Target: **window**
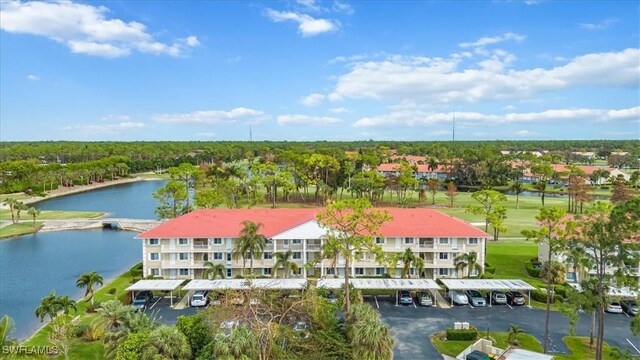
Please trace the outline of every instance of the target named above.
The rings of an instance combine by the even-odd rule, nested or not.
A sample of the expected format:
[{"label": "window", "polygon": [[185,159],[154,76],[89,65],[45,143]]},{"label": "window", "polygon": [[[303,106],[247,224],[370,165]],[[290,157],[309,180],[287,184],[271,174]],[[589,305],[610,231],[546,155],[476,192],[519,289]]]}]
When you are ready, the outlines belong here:
[{"label": "window", "polygon": [[213,240],[213,244],[216,245],[221,245],[222,243],[222,238],[214,238]]},{"label": "window", "polygon": [[184,276],[188,276],[189,274],[189,269],[183,268],[181,269],[179,269],[179,275]]},{"label": "window", "polygon": [[478,245],[479,241],[478,238],[469,238],[468,240],[468,244],[471,245]]},{"label": "window", "polygon": [[296,275],[301,275],[302,273],[302,268],[300,267],[296,270],[298,271],[293,271],[293,274]]},{"label": "window", "polygon": [[232,276],[232,269],[227,269],[226,268],[227,278],[231,278]]},{"label": "window", "polygon": [[448,276],[449,274],[449,269],[445,268],[439,268],[438,270],[438,274],[441,276]]},{"label": "window", "polygon": [[574,282],[576,281],[576,273],[574,272],[567,272],[566,276],[566,280]]},{"label": "window", "polygon": [[333,268],[327,268],[326,271],[326,275],[335,275],[335,269]]},{"label": "window", "polygon": [[449,258],[449,254],[445,252],[441,252],[440,254],[439,252],[439,259],[442,260],[448,260]]},{"label": "window", "polygon": [[439,244],[441,245],[445,245],[449,244],[449,239],[447,238],[439,238]]},{"label": "window", "polygon": [[219,252],[215,252],[214,254],[213,252],[213,259],[216,260],[222,260],[223,258],[223,253]]},{"label": "window", "polygon": [[159,239],[155,238],[151,238],[153,239],[149,239],[149,242],[148,240],[149,245],[159,245]]},{"label": "window", "polygon": [[404,243],[407,244],[413,244],[414,242],[414,238],[410,237],[407,237],[404,239]]},{"label": "window", "polygon": [[189,260],[189,253],[179,253],[179,260]]},{"label": "window", "polygon": [[293,252],[293,259],[296,260],[300,260],[302,257],[302,253],[300,252]]},{"label": "window", "polygon": [[156,268],[150,269],[151,273],[149,273],[153,276],[159,276],[160,274],[160,270]]},{"label": "window", "polygon": [[179,241],[179,245],[188,245],[188,239],[186,238],[180,238]]},{"label": "window", "polygon": [[375,270],[375,274],[379,276],[384,275],[385,273],[385,268],[376,268]]},{"label": "window", "polygon": [[301,244],[302,240],[300,239],[293,239],[292,242],[293,245]]},{"label": "window", "polygon": [[149,255],[149,259],[154,261],[159,260],[159,253],[150,253]]},{"label": "window", "polygon": [[283,240],[283,246],[284,248],[288,248],[289,246],[289,241],[290,240],[287,239]]},{"label": "window", "polygon": [[272,269],[270,268],[263,268],[262,274],[266,276],[271,275],[272,273]]},{"label": "window", "polygon": [[381,237],[377,237],[375,238],[376,244],[385,244],[385,238]]},{"label": "window", "polygon": [[364,268],[355,268],[355,274],[358,275],[364,275]]},{"label": "window", "polygon": [[264,252],[263,254],[263,258],[266,260],[272,259],[272,253],[270,252]]}]

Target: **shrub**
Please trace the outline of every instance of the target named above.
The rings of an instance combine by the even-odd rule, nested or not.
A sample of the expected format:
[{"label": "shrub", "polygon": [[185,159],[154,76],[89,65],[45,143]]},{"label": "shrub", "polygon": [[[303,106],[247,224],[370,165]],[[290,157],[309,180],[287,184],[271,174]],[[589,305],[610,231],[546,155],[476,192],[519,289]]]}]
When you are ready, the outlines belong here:
[{"label": "shrub", "polygon": [[566,299],[567,297],[567,291],[568,291],[566,287],[562,285],[554,285],[554,290],[556,295],[558,296]]},{"label": "shrub", "polygon": [[485,279],[492,279],[494,278],[494,274],[489,272],[486,272],[482,274],[480,278]]},{"label": "shrub", "polygon": [[96,302],[93,304],[89,304],[89,305],[86,310],[87,313],[95,313],[98,308],[100,308],[101,304],[100,302]]},{"label": "shrub", "polygon": [[532,277],[539,278],[540,276],[540,269],[535,269],[534,267],[534,263],[533,263],[530,262],[525,265],[527,273]]},{"label": "shrub", "polygon": [[492,267],[490,268],[485,268],[485,273],[491,274],[494,275],[496,271],[496,269]]},{"label": "shrub", "polygon": [[[540,290],[532,290],[530,294],[531,298],[534,300],[542,303],[546,303],[547,299],[547,295],[546,291]],[[552,302],[558,302],[559,300],[557,295],[553,300],[555,300]]]},{"label": "shrub", "polygon": [[472,341],[477,339],[478,333],[477,329],[473,328],[468,329],[463,329],[455,330],[457,329],[448,328],[446,331],[446,340],[463,341]]},{"label": "shrub", "polygon": [[117,288],[111,288],[108,290],[108,294],[113,295],[115,294],[117,290],[115,289]]},{"label": "shrub", "polygon": [[86,326],[85,330],[82,334],[85,341],[89,341],[90,342],[98,340],[103,336],[104,332],[104,328],[100,326],[101,325],[94,323],[92,323],[87,326]]},{"label": "shrub", "polygon": [[540,263],[539,259],[537,258],[539,257],[532,257],[530,260],[531,263]]},{"label": "shrub", "polygon": [[80,324],[76,327],[75,332],[75,336],[79,338],[83,336],[86,330],[89,326],[88,324]]}]

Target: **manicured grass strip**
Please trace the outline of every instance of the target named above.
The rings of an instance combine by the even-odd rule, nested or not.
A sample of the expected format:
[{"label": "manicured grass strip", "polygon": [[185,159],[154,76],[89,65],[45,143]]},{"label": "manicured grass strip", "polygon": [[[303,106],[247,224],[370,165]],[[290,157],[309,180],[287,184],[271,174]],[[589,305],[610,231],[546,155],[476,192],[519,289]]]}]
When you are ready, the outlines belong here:
[{"label": "manicured grass strip", "polygon": [[[36,218],[37,221],[42,220],[50,220],[73,219],[91,219],[100,217],[105,215],[106,213],[102,212],[84,211],[71,211],[49,210],[42,210],[40,214]],[[11,214],[9,210],[0,210],[0,220],[11,220]],[[32,218],[24,211],[23,211],[20,218],[21,222],[31,222]],[[33,205],[37,208],[37,204]]]},{"label": "manicured grass strip", "polygon": [[28,222],[30,223],[25,223],[11,224],[7,226],[0,228],[0,239],[12,237],[34,233],[42,226],[42,222],[36,222],[36,228],[33,227],[33,222]]},{"label": "manicured grass strip", "polygon": [[[444,340],[444,336],[439,333],[431,337],[432,342],[439,352],[446,355],[454,357],[478,340],[470,341],[452,341]],[[542,352],[542,347],[537,338],[527,333],[518,335],[518,340],[520,344],[518,347],[524,349],[538,352]],[[508,336],[508,332],[489,332],[489,336],[496,340],[495,346],[499,348],[506,349],[509,345],[507,341]],[[484,338],[485,332],[479,331],[479,336]]]},{"label": "manicured grass strip", "polygon": [[[568,336],[563,338],[564,341],[572,354],[566,355],[555,355],[554,358],[560,360],[586,360],[595,359],[595,341],[594,344],[593,350],[589,349],[589,337],[576,337]],[[611,356],[610,352],[611,348],[607,343],[603,343],[603,359],[608,360],[618,360]]]}]

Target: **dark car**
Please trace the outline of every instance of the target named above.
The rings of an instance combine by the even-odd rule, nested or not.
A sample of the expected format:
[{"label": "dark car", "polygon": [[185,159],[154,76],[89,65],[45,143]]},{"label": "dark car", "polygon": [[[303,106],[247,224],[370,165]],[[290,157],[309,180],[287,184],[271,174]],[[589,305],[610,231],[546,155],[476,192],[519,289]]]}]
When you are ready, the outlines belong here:
[{"label": "dark car", "polygon": [[136,296],[132,303],[132,305],[136,311],[142,311],[146,310],[148,304],[152,301],[153,297],[153,295],[151,291],[140,291]]},{"label": "dark car", "polygon": [[409,305],[413,304],[413,299],[409,291],[403,290],[399,292],[399,303],[405,305]]},{"label": "dark car", "polygon": [[526,300],[523,294],[517,291],[509,291],[505,293],[505,294],[507,298],[507,303],[513,305],[525,305]]},{"label": "dark car", "polygon": [[638,303],[634,300],[622,300],[620,304],[623,310],[623,311],[632,316],[636,316],[638,314],[639,306],[638,308]]}]

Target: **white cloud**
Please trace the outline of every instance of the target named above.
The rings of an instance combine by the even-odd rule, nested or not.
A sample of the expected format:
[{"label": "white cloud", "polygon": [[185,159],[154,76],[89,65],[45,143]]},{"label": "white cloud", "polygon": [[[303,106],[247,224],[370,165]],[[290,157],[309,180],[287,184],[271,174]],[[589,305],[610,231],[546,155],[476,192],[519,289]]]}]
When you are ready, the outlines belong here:
[{"label": "white cloud", "polygon": [[75,53],[111,58],[115,58],[129,55],[132,51],[136,51],[158,55],[182,56],[187,48],[199,45],[198,37],[192,36],[169,43],[159,42],[147,30],[145,25],[136,21],[126,22],[119,19],[110,19],[105,16],[110,12],[106,7],[74,3],[70,1],[48,2],[33,1],[29,2],[11,1],[0,3],[0,28],[5,31],[15,33],[22,33],[45,37],[65,45]]},{"label": "white cloud", "polygon": [[322,10],[322,8],[318,5],[318,1],[314,0],[296,0],[296,3],[300,5],[307,10],[317,12]]},{"label": "white cloud", "polygon": [[481,62],[461,69],[461,60],[456,58],[432,58],[394,55],[378,61],[361,61],[349,66],[346,73],[337,77],[337,82],[333,90],[328,96],[329,100],[335,101],[347,98],[358,99],[393,99],[443,103],[456,102],[476,102],[514,98],[525,99],[540,93],[581,86],[638,87],[640,78],[640,49],[630,48],[619,52],[593,53],[577,57],[563,65],[550,68],[512,69],[505,70],[506,66],[515,58],[509,53],[495,51],[490,60],[494,60],[498,63]]},{"label": "white cloud", "polygon": [[200,132],[196,133],[196,135],[197,137],[210,138],[216,137],[216,134],[212,132]]},{"label": "white cloud", "polygon": [[177,114],[158,114],[151,116],[154,121],[166,123],[193,124],[217,124],[234,123],[240,120],[250,121],[254,122],[265,120],[270,117],[261,111],[241,107],[239,108],[235,108],[229,111],[219,110],[195,111],[196,112]]},{"label": "white cloud", "polygon": [[145,128],[148,126],[141,122],[134,122],[128,121],[126,122],[122,122],[115,124],[85,124],[69,126],[61,128],[64,130],[71,130],[83,133],[98,134],[116,134],[128,131]]},{"label": "white cloud", "polygon": [[526,37],[523,35],[516,34],[516,33],[509,32],[502,35],[497,36],[493,37],[483,37],[473,42],[466,42],[458,44],[461,48],[470,48],[468,47],[475,48],[484,47],[488,45],[491,45],[510,40],[513,40],[519,42],[523,41]]},{"label": "white cloud", "polygon": [[130,122],[132,121],[129,115],[119,115],[109,114],[105,116],[104,116],[99,120],[104,121],[113,121],[125,123],[126,122]]},{"label": "white cloud", "polygon": [[529,137],[536,136],[540,135],[536,132],[531,131],[522,129],[524,130],[517,130],[512,134],[518,137]]},{"label": "white cloud", "polygon": [[27,79],[31,81],[35,81],[40,80],[40,77],[37,76],[32,74],[29,74],[27,77]]},{"label": "white cloud", "polygon": [[334,1],[332,9],[334,11],[339,13],[343,13],[349,15],[353,15],[354,11],[353,7],[349,4],[338,1]]},{"label": "white cloud", "polygon": [[341,24],[336,20],[316,18],[306,14],[291,12],[283,12],[270,9],[265,10],[265,15],[274,22],[293,21],[298,23],[298,28],[303,37],[315,36],[323,33],[337,31]]},{"label": "white cloud", "polygon": [[603,30],[609,27],[616,22],[617,22],[617,19],[606,19],[602,21],[597,23],[581,23],[579,24],[581,28],[589,30]]},{"label": "white cloud", "polygon": [[297,114],[285,114],[277,117],[277,120],[280,125],[325,125],[338,124],[343,120],[337,118],[331,117],[322,117],[312,116]]},{"label": "white cloud", "polygon": [[[539,112],[496,114],[485,114],[477,112],[455,112],[456,122],[464,124],[491,125],[518,123],[529,123],[549,121],[572,121],[581,120],[604,121],[632,121],[640,118],[640,106],[631,108],[616,110],[594,109],[551,109]],[[444,113],[428,112],[420,110],[398,110],[383,115],[361,118],[354,123],[354,127],[398,127],[403,126],[414,127],[429,126],[440,124],[451,123],[454,113],[450,112]]]},{"label": "white cloud", "polygon": [[346,108],[342,107],[337,107],[339,108],[333,108],[329,109],[330,112],[338,114],[348,113],[352,113],[352,111]]},{"label": "white cloud", "polygon": [[309,107],[313,107],[318,105],[325,99],[325,95],[324,95],[317,93],[313,93],[301,99],[302,104]]}]

